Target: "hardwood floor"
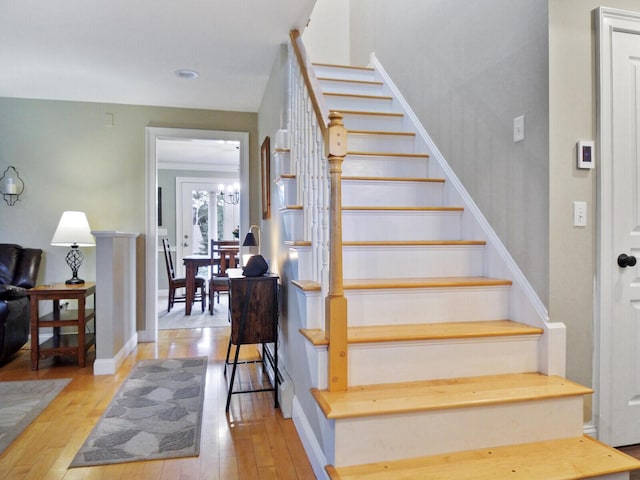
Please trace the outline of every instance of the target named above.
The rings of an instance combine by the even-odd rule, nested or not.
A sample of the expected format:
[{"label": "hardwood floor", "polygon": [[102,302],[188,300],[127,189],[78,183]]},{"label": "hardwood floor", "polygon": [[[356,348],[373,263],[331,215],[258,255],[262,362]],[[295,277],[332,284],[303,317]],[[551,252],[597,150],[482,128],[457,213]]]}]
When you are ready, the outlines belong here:
[{"label": "hardwood floor", "polygon": [[[0,478],[8,480],[36,479],[85,480],[105,479],[114,480],[188,480],[195,479],[218,480],[309,480],[315,478],[292,421],[283,419],[280,410],[274,409],[272,392],[233,395],[229,415],[224,414],[227,390],[223,369],[230,328],[204,328],[204,329],[160,331],[158,344],[140,344],[115,375],[93,376],[91,367],[79,368],[70,360],[43,359],[37,372],[30,371],[29,350],[22,350],[14,360],[0,368],[0,381],[61,378],[73,378],[72,382],[26,430],[0,455]],[[119,464],[104,466],[68,469],[70,463],[125,378],[138,360],[150,358],[173,358],[206,355],[209,359],[207,374],[200,453],[200,457]],[[254,368],[250,379],[246,369],[242,377],[246,381],[259,381],[259,371]],[[243,346],[241,356],[249,359],[252,350]]]},{"label": "hardwood floor", "polygon": [[[632,445],[624,447],[617,448],[621,451],[637,459],[640,459],[640,445]],[[640,470],[636,470],[631,472],[630,473],[629,480],[640,480]]]}]

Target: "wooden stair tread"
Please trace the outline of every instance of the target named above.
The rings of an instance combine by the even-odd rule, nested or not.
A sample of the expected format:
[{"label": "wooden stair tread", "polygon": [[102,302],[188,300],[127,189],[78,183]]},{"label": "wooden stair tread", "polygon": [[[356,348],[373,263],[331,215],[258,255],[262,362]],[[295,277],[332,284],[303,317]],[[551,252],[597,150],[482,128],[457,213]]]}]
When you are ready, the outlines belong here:
[{"label": "wooden stair tread", "polygon": [[343,285],[345,290],[368,289],[395,289],[418,288],[440,288],[463,287],[505,286],[509,286],[513,283],[509,280],[486,277],[423,277],[417,278],[381,278],[359,279],[345,279]]},{"label": "wooden stair tread", "polygon": [[349,110],[342,109],[338,112],[344,115],[352,115],[369,116],[392,117],[402,117],[405,115],[400,112],[394,112],[372,111]]},{"label": "wooden stair tread", "polygon": [[350,69],[357,70],[372,71],[376,70],[372,67],[360,66],[345,65],[325,63],[317,63],[313,62],[312,65],[315,67],[326,67],[342,69]]},{"label": "wooden stair tread", "polygon": [[296,287],[303,291],[307,292],[316,291],[321,291],[321,286],[318,282],[307,280],[291,280],[291,284]]},{"label": "wooden stair tread", "polygon": [[410,153],[390,152],[356,151],[348,151],[346,156],[364,156],[387,157],[415,158],[429,158],[429,155],[425,153],[424,154],[418,153]]},{"label": "wooden stair tread", "polygon": [[331,480],[386,480],[402,478],[404,480],[493,480],[497,479],[532,480],[563,480],[580,479],[640,469],[640,461],[599,442],[588,436],[584,436],[489,448],[395,461],[345,467],[326,466],[326,470]]},{"label": "wooden stair tread", "polygon": [[464,210],[463,207],[439,207],[417,206],[375,206],[342,206],[342,210],[378,211],[439,211],[443,212],[462,211]]},{"label": "wooden stair tread", "polygon": [[420,240],[406,241],[402,240],[398,241],[380,240],[382,241],[343,241],[343,246],[463,246],[486,245],[486,241],[482,240]]},{"label": "wooden stair tread", "polygon": [[413,177],[385,177],[363,176],[341,176],[342,180],[361,181],[378,181],[385,182],[383,181],[396,182],[405,182],[428,183],[444,183],[446,179],[442,178],[435,178]]},{"label": "wooden stair tread", "polygon": [[308,247],[312,245],[312,241],[302,241],[286,240],[285,239],[284,244],[289,247]]},{"label": "wooden stair tread", "polygon": [[406,131],[386,131],[364,130],[357,130],[347,129],[348,134],[369,135],[379,135],[384,136],[382,135],[395,136],[402,136],[415,137],[417,133]]},{"label": "wooden stair tread", "polygon": [[[452,322],[369,326],[349,327],[347,331],[348,344],[393,342],[475,338],[483,338],[503,336],[528,335],[538,335],[543,333],[543,329],[508,320],[493,320],[487,321]],[[300,329],[301,333],[315,346],[328,345],[328,340],[323,329]]]},{"label": "wooden stair tread", "polygon": [[317,81],[334,82],[340,82],[358,84],[381,86],[383,85],[383,81],[375,81],[365,80],[349,79],[329,77],[317,77]]},{"label": "wooden stair tread", "polygon": [[328,419],[341,419],[469,407],[510,403],[591,394],[593,390],[558,376],[549,376],[539,373],[518,373],[497,375],[457,378],[348,387],[347,391],[334,391],[311,389],[312,394],[323,412]]},{"label": "wooden stair tread", "polygon": [[389,96],[381,95],[359,94],[353,93],[325,92],[322,94],[326,96],[337,97],[350,97],[354,98],[376,100],[391,101],[393,97]]}]

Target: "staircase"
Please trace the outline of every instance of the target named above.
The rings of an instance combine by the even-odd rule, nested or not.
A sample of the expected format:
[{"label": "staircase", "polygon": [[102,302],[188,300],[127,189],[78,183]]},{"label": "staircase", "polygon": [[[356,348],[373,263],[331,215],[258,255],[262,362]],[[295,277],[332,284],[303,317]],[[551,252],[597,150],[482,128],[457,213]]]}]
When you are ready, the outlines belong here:
[{"label": "staircase", "polygon": [[[328,109],[342,113],[348,133],[348,154],[343,163],[342,196],[344,292],[348,303],[348,391],[327,391],[327,338],[324,331],[322,286],[311,279],[313,247],[301,225],[303,207],[295,168],[285,166],[278,181],[287,243],[297,260],[291,264],[293,311],[297,311],[308,365],[311,401],[296,387],[300,402],[296,424],[313,462],[326,462],[319,478],[342,479],[529,479],[628,478],[628,470],[640,468],[640,462],[583,435],[583,397],[593,391],[564,378],[564,328],[538,317],[535,306],[522,306],[528,292],[517,275],[495,259],[502,253],[469,212],[469,203],[449,184],[456,181],[443,166],[432,161],[433,145],[429,145],[380,69],[316,65],[313,69]],[[282,150],[283,165],[289,165],[289,150]]]}]

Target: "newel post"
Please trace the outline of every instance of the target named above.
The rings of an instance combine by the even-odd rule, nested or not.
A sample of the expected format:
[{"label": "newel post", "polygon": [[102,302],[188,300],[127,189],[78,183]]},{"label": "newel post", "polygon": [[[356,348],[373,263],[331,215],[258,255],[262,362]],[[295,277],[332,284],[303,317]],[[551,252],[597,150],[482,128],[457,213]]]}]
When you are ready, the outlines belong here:
[{"label": "newel post", "polygon": [[342,115],[336,112],[331,112],[329,116],[328,133],[325,137],[325,149],[329,163],[330,191],[329,220],[330,224],[329,247],[329,258],[330,266],[328,295],[325,300],[325,329],[328,340],[328,390],[333,391],[342,391],[347,389],[348,383],[347,303],[343,290],[342,237],[341,183],[342,164],[347,152],[347,132],[342,121]]}]

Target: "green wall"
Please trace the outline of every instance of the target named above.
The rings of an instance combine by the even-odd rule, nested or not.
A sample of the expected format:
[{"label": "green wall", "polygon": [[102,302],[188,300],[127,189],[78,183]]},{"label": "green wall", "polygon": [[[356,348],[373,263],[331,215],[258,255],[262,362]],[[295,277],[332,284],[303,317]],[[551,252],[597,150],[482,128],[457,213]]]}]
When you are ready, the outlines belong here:
[{"label": "green wall", "polygon": [[[145,127],[203,129],[250,132],[250,178],[259,173],[257,133],[257,113],[251,113],[42,100],[0,98],[0,170],[14,164],[26,184],[22,198],[13,208],[0,203],[0,242],[8,242],[44,249],[45,255],[39,274],[39,282],[59,282],[71,276],[64,259],[66,249],[49,244],[63,210],[85,210],[93,230],[113,230],[145,233]],[[95,280],[95,254],[92,248],[84,248],[86,259],[79,275],[87,280]],[[139,239],[139,268],[144,279],[144,237]],[[251,212],[259,210],[259,196],[251,195]],[[113,126],[105,126],[110,117],[104,114],[113,114]]]}]

